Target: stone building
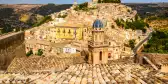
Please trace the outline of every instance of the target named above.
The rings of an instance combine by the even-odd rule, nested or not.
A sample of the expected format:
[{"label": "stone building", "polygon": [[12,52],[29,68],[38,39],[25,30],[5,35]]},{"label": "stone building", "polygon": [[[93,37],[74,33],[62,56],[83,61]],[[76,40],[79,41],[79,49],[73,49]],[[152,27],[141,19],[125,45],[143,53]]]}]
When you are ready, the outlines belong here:
[{"label": "stone building", "polygon": [[168,63],[163,63],[165,64],[162,64],[160,72],[168,73]]},{"label": "stone building", "polygon": [[[107,63],[109,59],[110,60],[114,60],[122,58],[130,55],[131,50],[125,47],[124,44],[127,40],[125,39],[132,39],[130,37],[135,38],[131,35],[126,38],[127,36],[126,31],[121,29],[112,29],[110,25],[109,27],[109,22],[111,21],[107,21],[100,17],[100,18],[93,22],[93,29],[92,26],[80,24],[81,23],[67,22],[58,24],[52,27],[40,27],[33,30],[34,29],[25,31],[26,41],[26,52],[30,51],[28,50],[34,50],[32,51],[37,52],[39,48],[40,49],[44,50],[44,53],[63,53],[63,48],[68,44],[70,44],[72,49],[75,48],[76,48],[76,52],[79,52],[84,50],[92,53],[89,59],[90,63],[96,64],[103,63]],[[128,32],[127,31],[128,35],[132,33]],[[69,42],[65,44],[64,43],[64,42]],[[57,44],[60,43],[60,45]]]},{"label": "stone building", "polygon": [[[125,30],[124,28],[119,28],[115,22],[116,19],[123,19],[127,20],[129,19],[133,19],[136,13],[132,13],[134,12],[129,8],[121,4],[112,3],[105,3],[99,4],[95,3],[99,0],[92,0],[91,4],[90,2],[89,5],[95,7],[93,10],[89,10],[88,12],[78,11],[76,11],[72,9],[68,9],[63,11],[59,13],[56,13],[51,15],[54,20],[50,22],[45,25],[39,27],[34,30],[29,30],[31,31],[33,35],[28,36],[28,38],[26,34],[26,39],[28,40],[32,40],[34,39],[38,41],[43,41],[49,42],[49,44],[47,45],[54,44],[69,41],[72,48],[76,48],[77,52],[84,51],[82,50],[93,52],[91,56],[90,57],[90,63],[94,63],[92,59],[93,57],[94,59],[93,53],[94,53],[98,54],[94,56],[99,56],[100,52],[102,57],[102,61],[100,63],[100,60],[96,62],[95,60],[95,65],[96,64],[103,63],[107,63],[108,60],[114,60],[119,59],[123,57],[130,56],[131,52],[131,50],[128,46],[124,46],[124,44],[128,44],[128,40],[137,38],[134,31]],[[39,42],[38,45],[40,44],[39,48],[50,48],[46,51],[50,51],[54,49],[58,50],[59,52],[60,48],[62,51],[62,46],[57,49],[57,45],[51,48],[47,46],[42,43]],[[66,13],[67,17],[63,19],[64,18],[60,19],[56,18],[58,14],[63,14]],[[93,21],[96,19],[97,15],[102,16],[100,17],[95,22],[93,28],[92,27]],[[26,48],[30,49],[31,45],[32,44],[26,43],[28,44]],[[95,57],[97,61],[98,59],[99,58]],[[130,9],[130,12],[126,11]],[[101,46],[98,49],[97,46]],[[32,39],[28,39],[31,38],[32,36]]]},{"label": "stone building", "polygon": [[111,39],[105,34],[105,30],[106,26],[104,26],[103,22],[101,20],[97,19],[96,19],[93,24],[92,33],[92,39],[89,41],[88,46],[89,49],[88,49],[90,53],[89,60],[88,59],[89,63],[97,64],[101,64],[101,63],[103,64],[108,62],[108,60],[113,60],[122,58],[121,57],[121,51],[124,49],[121,49],[125,47],[120,45],[119,45],[117,40]]},{"label": "stone building", "polygon": [[80,46],[86,43],[82,41],[87,41],[88,37],[88,27],[85,26],[81,24],[77,23],[65,22],[67,23],[61,23],[56,25],[52,27],[40,27],[37,29],[38,28],[27,30],[26,29],[25,36],[26,48],[26,52],[33,50],[33,52],[37,52],[39,48],[40,49],[44,50],[44,53],[49,53],[47,52],[54,53],[63,53],[63,50],[67,44],[70,44],[72,49],[75,48],[79,51],[83,48]]},{"label": "stone building", "polygon": [[35,31],[36,39],[44,40],[44,39],[51,42],[55,42],[56,40],[63,39],[61,40],[65,39],[68,40],[66,39],[76,40],[74,39],[78,40],[81,40],[83,37],[83,31],[86,31],[87,29],[86,27],[82,26],[79,24],[74,24],[72,27],[72,24],[66,23],[62,23],[64,24],[59,24],[56,26],[43,29]]}]

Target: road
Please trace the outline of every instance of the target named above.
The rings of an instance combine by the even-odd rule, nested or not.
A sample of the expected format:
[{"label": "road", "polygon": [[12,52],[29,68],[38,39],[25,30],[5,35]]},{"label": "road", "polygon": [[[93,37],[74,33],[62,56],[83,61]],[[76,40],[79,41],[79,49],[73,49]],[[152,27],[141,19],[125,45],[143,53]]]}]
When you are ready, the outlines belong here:
[{"label": "road", "polygon": [[136,54],[136,53],[139,48],[140,47],[153,36],[152,35],[153,30],[154,29],[150,28],[151,32],[149,34],[145,39],[140,42],[139,42],[137,46],[135,46],[133,50],[134,54]]},{"label": "road", "polygon": [[[134,55],[136,55],[139,48],[147,41],[152,37],[152,33],[155,31],[151,28],[150,27],[151,32],[149,34],[145,39],[138,43],[138,45],[133,49]],[[154,65],[148,58],[144,56],[143,58],[156,70],[158,70],[157,66]]]}]

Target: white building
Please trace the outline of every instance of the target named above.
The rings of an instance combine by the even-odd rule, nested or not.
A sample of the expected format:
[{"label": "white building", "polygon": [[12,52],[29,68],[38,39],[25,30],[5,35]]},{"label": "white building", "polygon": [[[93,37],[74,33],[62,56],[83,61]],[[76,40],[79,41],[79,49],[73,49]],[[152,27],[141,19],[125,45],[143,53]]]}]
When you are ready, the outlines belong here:
[{"label": "white building", "polygon": [[71,45],[68,45],[63,48],[63,53],[72,53],[70,54],[76,53],[76,48],[71,47]]}]

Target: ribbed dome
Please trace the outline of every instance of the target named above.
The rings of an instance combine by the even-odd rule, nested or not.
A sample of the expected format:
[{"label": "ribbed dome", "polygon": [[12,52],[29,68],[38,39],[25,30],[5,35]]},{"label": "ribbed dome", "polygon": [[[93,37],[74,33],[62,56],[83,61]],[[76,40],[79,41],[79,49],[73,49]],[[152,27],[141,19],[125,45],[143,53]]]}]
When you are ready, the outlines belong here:
[{"label": "ribbed dome", "polygon": [[96,19],[93,24],[93,28],[103,28],[104,26],[102,21],[98,19]]}]

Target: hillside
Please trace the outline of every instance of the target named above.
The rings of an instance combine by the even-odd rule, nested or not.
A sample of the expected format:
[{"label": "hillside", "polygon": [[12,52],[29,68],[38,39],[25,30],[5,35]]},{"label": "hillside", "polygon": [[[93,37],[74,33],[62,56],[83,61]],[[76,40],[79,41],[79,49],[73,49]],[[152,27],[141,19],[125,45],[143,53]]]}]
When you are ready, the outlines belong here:
[{"label": "hillside", "polygon": [[152,53],[168,53],[167,48],[168,50],[168,38],[167,40],[168,36],[168,29],[159,29],[161,30],[156,30],[152,35],[152,37],[144,47],[144,48],[143,52]]},{"label": "hillside", "polygon": [[15,30],[17,31],[21,29],[23,30],[29,28],[30,28],[35,24],[40,21],[37,20],[42,20],[37,16],[46,16],[55,12],[60,12],[58,11],[64,10],[72,6],[70,5],[62,5],[48,4],[44,5],[40,4],[15,4],[11,5],[1,4],[0,7],[0,28],[4,28],[2,29],[2,33],[5,33],[13,31],[13,29],[17,29]]},{"label": "hillside", "polygon": [[168,3],[153,3],[149,4],[141,3],[136,3],[132,4],[128,3],[126,5],[131,7],[133,9],[137,10],[137,13],[144,19],[145,19],[148,24],[152,27],[156,29],[168,28]]},{"label": "hillside", "polygon": [[168,29],[168,18],[166,19],[159,19],[153,20],[148,22],[150,26],[157,30],[164,29]]}]

